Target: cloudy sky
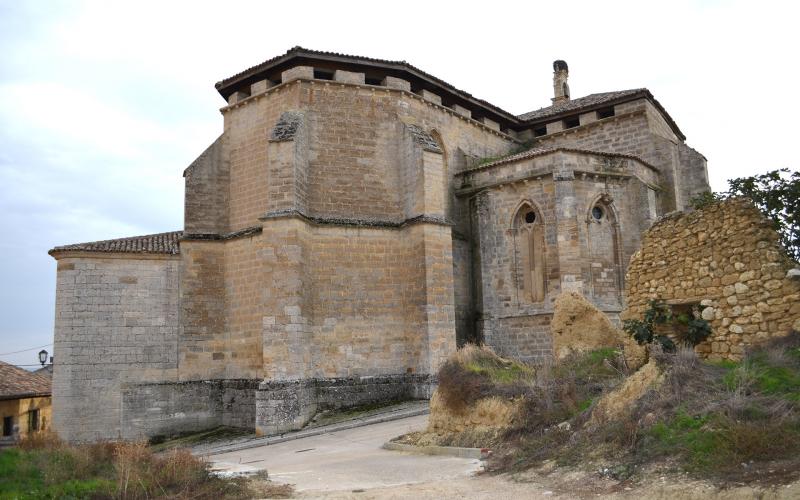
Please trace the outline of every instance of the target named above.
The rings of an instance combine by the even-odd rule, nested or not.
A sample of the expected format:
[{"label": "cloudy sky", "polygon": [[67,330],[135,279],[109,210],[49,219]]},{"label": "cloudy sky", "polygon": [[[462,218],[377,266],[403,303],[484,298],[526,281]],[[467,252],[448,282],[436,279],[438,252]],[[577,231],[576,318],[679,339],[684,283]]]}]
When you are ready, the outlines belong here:
[{"label": "cloudy sky", "polygon": [[[182,220],[182,170],[221,132],[223,99],[215,92],[213,83],[296,46],[405,61],[517,115],[550,104],[553,59],[568,61],[572,96],[647,86],[681,126],[689,144],[707,156],[713,189],[724,189],[726,179],[780,167],[799,168],[794,149],[800,116],[797,9],[792,2],[609,2],[605,1],[491,2],[247,2],[110,1],[78,2],[0,0],[0,360],[21,364],[35,364],[38,347],[52,343],[55,263],[46,251],[55,245],[181,229]],[[37,349],[10,355],[6,353],[32,347]]]}]

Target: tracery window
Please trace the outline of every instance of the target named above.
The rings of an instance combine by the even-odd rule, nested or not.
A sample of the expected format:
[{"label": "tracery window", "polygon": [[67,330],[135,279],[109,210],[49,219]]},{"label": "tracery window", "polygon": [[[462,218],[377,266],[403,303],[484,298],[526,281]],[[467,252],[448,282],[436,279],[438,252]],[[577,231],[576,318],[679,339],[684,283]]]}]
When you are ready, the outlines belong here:
[{"label": "tracery window", "polygon": [[520,206],[514,219],[513,228],[515,247],[515,263],[518,285],[521,293],[521,297],[530,302],[540,302],[544,300],[546,291],[545,252],[544,224],[541,216],[533,206],[526,202]]}]

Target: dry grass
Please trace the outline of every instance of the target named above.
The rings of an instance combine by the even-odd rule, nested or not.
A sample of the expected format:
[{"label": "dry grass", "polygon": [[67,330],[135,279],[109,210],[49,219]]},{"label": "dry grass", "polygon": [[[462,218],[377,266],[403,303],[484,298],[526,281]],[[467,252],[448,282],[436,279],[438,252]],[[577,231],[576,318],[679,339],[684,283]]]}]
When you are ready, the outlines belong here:
[{"label": "dry grass", "polygon": [[438,391],[445,405],[454,412],[460,412],[480,399],[490,396],[508,398],[517,397],[526,394],[528,383],[536,376],[533,368],[522,363],[501,358],[488,347],[469,344],[460,349],[443,364],[438,373]]},{"label": "dry grass", "polygon": [[[585,411],[575,413],[576,391],[588,381],[574,375],[575,369],[564,369],[549,380],[561,389],[540,391],[543,397],[529,414],[528,423],[509,442],[510,451],[498,459],[493,466],[501,470],[528,468],[550,459],[562,464],[595,463],[616,463],[631,471],[648,464],[676,463],[691,474],[723,483],[746,480],[753,482],[786,482],[796,479],[800,473],[800,390],[800,335],[796,334],[770,342],[748,353],[744,362],[711,364],[700,360],[692,349],[679,349],[672,354],[653,349],[651,355],[663,372],[663,381],[640,397],[623,416],[602,425],[587,425],[587,416],[594,411],[594,403]],[[556,420],[566,416],[570,431],[555,426]],[[613,386],[600,378],[600,393],[605,393]],[[777,475],[772,472],[779,469],[784,471]]]},{"label": "dry grass", "polygon": [[80,445],[69,445],[48,434],[41,434],[22,441],[18,450],[14,450],[5,462],[12,474],[14,470],[24,471],[26,480],[4,485],[0,480],[0,497],[15,498],[19,495],[48,498],[57,498],[67,496],[82,498],[145,499],[150,498],[186,499],[249,498],[286,498],[292,495],[292,486],[274,484],[263,478],[222,478],[212,474],[206,461],[192,455],[188,450],[182,449],[155,454],[145,442],[108,442]]},{"label": "dry grass", "polygon": [[653,346],[650,355],[663,374],[659,383],[647,390],[617,418],[607,421],[592,419],[598,400],[618,386],[629,375],[624,362],[615,350],[605,349],[571,357],[557,364],[507,369],[510,364],[486,348],[468,347],[449,360],[442,368],[439,389],[447,407],[456,411],[476,407],[476,401],[492,398],[520,398],[523,403],[513,426],[492,437],[479,429],[439,436],[436,444],[476,446],[491,440],[497,452],[491,465],[494,470],[504,471],[524,469],[552,460],[559,464],[616,463],[628,471],[657,464],[676,464],[696,476],[717,481],[788,482],[800,476],[800,334],[773,340],[748,353],[741,363],[709,363],[699,359],[692,349],[682,348],[673,353],[666,353]]}]

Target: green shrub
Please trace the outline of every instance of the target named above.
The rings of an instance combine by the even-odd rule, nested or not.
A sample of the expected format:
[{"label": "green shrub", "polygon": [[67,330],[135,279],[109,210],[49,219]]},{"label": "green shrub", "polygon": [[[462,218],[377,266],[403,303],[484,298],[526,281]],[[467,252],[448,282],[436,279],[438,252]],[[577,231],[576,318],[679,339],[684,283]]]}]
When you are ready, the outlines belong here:
[{"label": "green shrub", "polygon": [[663,350],[669,352],[674,352],[676,348],[674,341],[669,336],[657,334],[655,329],[659,325],[679,325],[683,328],[678,329],[678,342],[694,346],[705,340],[711,333],[710,323],[702,318],[701,314],[705,306],[693,304],[691,314],[683,313],[675,314],[671,306],[660,300],[655,299],[648,302],[648,307],[643,316],[642,320],[630,319],[623,321],[623,330],[641,345],[657,343]]}]

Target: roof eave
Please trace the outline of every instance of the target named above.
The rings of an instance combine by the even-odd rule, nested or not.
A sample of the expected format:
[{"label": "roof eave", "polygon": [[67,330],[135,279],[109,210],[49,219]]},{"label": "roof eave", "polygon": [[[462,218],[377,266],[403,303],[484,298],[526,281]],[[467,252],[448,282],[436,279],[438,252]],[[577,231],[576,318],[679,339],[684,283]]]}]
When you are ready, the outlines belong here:
[{"label": "roof eave", "polygon": [[52,392],[33,392],[29,393],[14,394],[4,395],[0,395],[0,400],[2,400],[27,399],[38,397],[51,397]]},{"label": "roof eave", "polygon": [[105,250],[77,249],[66,249],[56,247],[46,252],[55,259],[74,256],[80,257],[84,254],[90,254],[93,256],[97,254],[102,254],[120,256],[130,256],[131,258],[140,256],[169,258],[170,257],[179,257],[181,252],[163,252],[141,251],[127,251]]},{"label": "roof eave", "polygon": [[666,110],[654,97],[648,89],[643,89],[635,93],[596,104],[586,106],[582,108],[564,111],[543,117],[526,120],[521,121],[527,127],[547,123],[578,114],[589,112],[608,107],[612,105],[620,104],[644,98],[651,102],[655,108],[659,111],[675,134],[680,140],[685,141],[686,137]]},{"label": "roof eave", "polygon": [[343,55],[321,53],[306,49],[294,48],[283,55],[266,61],[245,71],[216,83],[215,87],[222,97],[226,99],[233,92],[232,88],[243,81],[248,79],[275,66],[282,64],[294,58],[303,57],[331,62],[365,65],[387,70],[403,71],[418,79],[423,80],[445,91],[458,98],[469,102],[473,105],[484,109],[504,119],[508,125],[518,126],[521,122],[517,116],[486,101],[476,98],[470,94],[456,88],[450,84],[411,65],[404,61],[392,61]]},{"label": "roof eave", "polygon": [[524,120],[486,101],[476,98],[467,92],[462,91],[448,83],[415,67],[404,61],[394,61],[365,57],[316,51],[299,47],[294,47],[282,55],[277,56],[262,63],[216,83],[215,87],[222,97],[227,99],[235,86],[246,80],[294,58],[304,57],[323,61],[362,65],[389,70],[405,72],[418,79],[435,86],[457,98],[468,102],[474,106],[484,109],[505,121],[505,125],[517,130],[538,124],[560,119],[577,113],[590,111],[642,98],[647,98],[661,114],[679,139],[685,141],[686,137],[666,110],[654,97],[647,88],[633,94],[590,106],[577,110],[565,111],[543,118]]}]

